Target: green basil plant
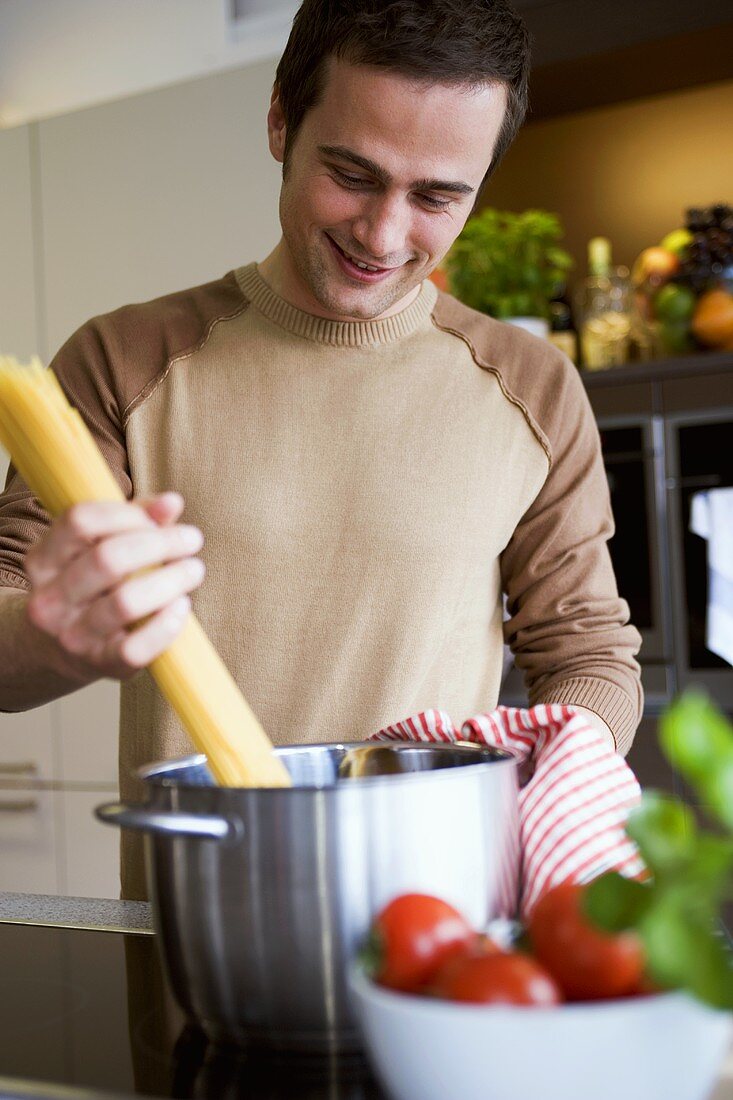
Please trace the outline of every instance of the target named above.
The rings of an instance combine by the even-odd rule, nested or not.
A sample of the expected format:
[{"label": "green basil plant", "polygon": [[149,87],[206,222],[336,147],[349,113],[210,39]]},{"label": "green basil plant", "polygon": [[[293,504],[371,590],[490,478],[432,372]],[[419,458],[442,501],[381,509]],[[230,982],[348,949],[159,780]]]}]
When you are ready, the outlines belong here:
[{"label": "green basil plant", "polygon": [[444,261],[451,292],[466,305],[499,319],[522,316],[549,318],[549,304],[573,264],[572,257],[557,244],[564,234],[559,219],[554,214],[538,210],[528,210],[521,213],[502,212],[486,207],[467,222]]},{"label": "green basil plant", "polygon": [[631,814],[626,829],[639,848],[651,877],[645,882],[625,879],[616,873],[605,874],[590,884],[586,896],[587,914],[595,924],[611,932],[634,928],[643,940],[649,976],[662,988],[681,989],[718,1008],[733,1009],[733,955],[722,924],[723,905],[733,899],[733,726],[704,694],[691,690],[678,698],[661,717],[659,735],[662,750],[678,774],[690,787],[700,808],[698,814],[682,800],[650,790],[644,792],[640,807]]}]

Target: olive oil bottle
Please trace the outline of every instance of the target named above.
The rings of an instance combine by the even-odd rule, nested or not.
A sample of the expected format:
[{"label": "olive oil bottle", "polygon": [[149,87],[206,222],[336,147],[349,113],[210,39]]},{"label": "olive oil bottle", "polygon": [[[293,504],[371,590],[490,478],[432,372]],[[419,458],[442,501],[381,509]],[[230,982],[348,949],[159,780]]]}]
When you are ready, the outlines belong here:
[{"label": "olive oil bottle", "polygon": [[579,322],[581,365],[588,370],[601,370],[627,362],[629,357],[632,294],[628,268],[612,266],[610,241],[602,236],[590,240],[588,246],[588,275],[582,282],[576,292],[576,312]]}]

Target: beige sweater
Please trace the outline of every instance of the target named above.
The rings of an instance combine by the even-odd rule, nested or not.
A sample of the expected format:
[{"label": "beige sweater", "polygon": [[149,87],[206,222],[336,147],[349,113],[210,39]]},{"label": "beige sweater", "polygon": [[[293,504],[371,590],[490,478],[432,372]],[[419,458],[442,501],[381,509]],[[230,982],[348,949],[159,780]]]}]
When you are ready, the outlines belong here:
[{"label": "beige sweater", "polygon": [[[613,528],[596,427],[578,372],[551,344],[468,309],[427,282],[411,306],[384,321],[340,323],[304,314],[274,295],[251,263],[220,280],[145,304],[131,305],[86,323],[63,347],[52,364],[71,400],[80,408],[128,497],[175,487],[186,497],[184,520],[202,527],[207,578],[193,598],[194,610],[265,728],[277,743],[361,739],[388,723],[430,707],[443,708],[457,721],[497,705],[505,637],[526,677],[530,701],[577,703],[597,712],[613,731],[620,751],[628,750],[640,715],[639,637],[618,594],[606,544]],[[189,753],[191,744],[146,672],[121,685],[120,780],[123,799],[141,796],[133,770],[150,761]],[[0,583],[26,588],[23,555],[49,522],[12,467],[0,507]],[[127,836],[122,880],[126,897],[145,896],[138,839]],[[507,593],[510,618],[502,629],[502,591]]]}]

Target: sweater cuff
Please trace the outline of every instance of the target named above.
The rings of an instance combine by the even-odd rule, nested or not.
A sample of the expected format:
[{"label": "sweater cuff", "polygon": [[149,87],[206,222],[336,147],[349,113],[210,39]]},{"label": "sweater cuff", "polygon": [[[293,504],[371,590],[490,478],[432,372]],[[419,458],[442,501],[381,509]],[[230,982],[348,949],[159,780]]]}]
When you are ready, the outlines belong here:
[{"label": "sweater cuff", "polygon": [[26,590],[30,590],[30,583],[27,578],[19,573],[4,568],[0,568],[0,587],[11,587]]},{"label": "sweater cuff", "polygon": [[581,677],[561,681],[539,691],[537,697],[530,700],[530,705],[543,704],[577,705],[588,709],[599,715],[610,729],[614,737],[617,752],[625,756],[631,747],[638,724],[637,707],[622,688],[606,680]]}]

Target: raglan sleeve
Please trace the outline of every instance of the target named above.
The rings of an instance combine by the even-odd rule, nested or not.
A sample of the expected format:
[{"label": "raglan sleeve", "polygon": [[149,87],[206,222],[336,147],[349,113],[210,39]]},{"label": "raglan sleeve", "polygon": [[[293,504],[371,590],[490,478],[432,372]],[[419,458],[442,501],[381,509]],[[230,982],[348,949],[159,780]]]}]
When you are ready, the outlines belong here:
[{"label": "raglan sleeve", "polygon": [[597,427],[586,393],[575,368],[569,363],[558,374],[552,396],[543,402],[543,416],[539,428],[548,456],[548,472],[542,487],[517,526],[501,557],[502,582],[507,599],[508,618],[504,625],[505,639],[513,653],[516,666],[523,672],[531,706],[540,703],[576,704],[593,712],[604,721],[613,734],[618,752],[627,753],[641,717],[643,700],[637,655],[641,642],[639,633],[629,622],[629,606],[619,595],[608,547],[614,524]]},{"label": "raglan sleeve", "polygon": [[[114,343],[101,318],[88,322],[75,332],[58,352],[51,364],[68,399],[79,411],[127,498],[133,495],[119,398],[113,373]],[[0,586],[29,590],[30,586],[24,568],[24,561],[27,551],[46,531],[51,521],[48,514],[35,497],[11,462],[8,469],[4,489],[0,496]]]}]

